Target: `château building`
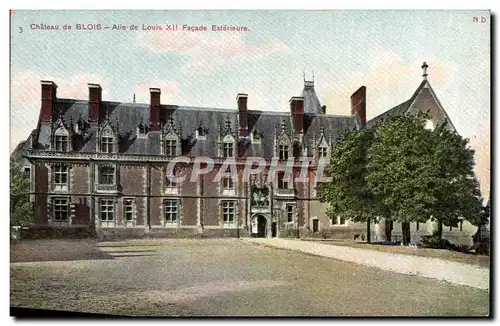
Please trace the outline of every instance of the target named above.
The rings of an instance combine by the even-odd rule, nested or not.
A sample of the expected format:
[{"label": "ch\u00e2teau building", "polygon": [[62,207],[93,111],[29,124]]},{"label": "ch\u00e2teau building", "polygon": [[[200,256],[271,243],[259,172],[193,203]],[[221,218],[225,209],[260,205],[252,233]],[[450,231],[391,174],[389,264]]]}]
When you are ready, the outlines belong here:
[{"label": "ch\u00e2teau building", "polygon": [[[366,237],[366,224],[347,221],[340,217],[330,218],[325,214],[325,205],[316,200],[315,179],[320,173],[318,161],[328,157],[333,144],[344,132],[373,126],[380,121],[392,116],[425,111],[432,115],[431,124],[447,123],[453,125],[429,83],[424,63],[424,79],[410,99],[367,122],[366,117],[366,87],[361,87],[351,95],[351,115],[330,115],[317,97],[313,81],[304,80],[302,95],[291,97],[288,112],[273,112],[256,110],[247,106],[248,94],[237,94],[233,109],[180,106],[160,101],[161,89],[151,87],[149,104],[111,102],[102,98],[102,90],[99,84],[88,84],[88,100],[57,98],[57,84],[51,81],[41,81],[41,105],[37,127],[12,155],[21,162],[25,173],[31,180],[31,198],[35,207],[35,219],[38,230],[57,230],[62,233],[95,232],[102,237],[157,237],[226,236],[301,237],[320,236],[336,238]],[[288,180],[279,172],[274,183],[267,182],[268,169],[247,181],[243,179],[244,160],[249,157],[263,157],[268,163],[275,159],[281,164],[291,158],[309,157],[311,161],[307,173],[309,181],[305,183],[294,182],[299,172],[296,167]],[[226,177],[215,183],[214,178],[226,158],[234,159],[237,165],[237,181]],[[208,157],[214,160],[214,171],[190,178],[197,157]],[[177,176],[189,176],[184,183],[176,183],[169,179],[166,167],[171,160],[180,156],[188,157],[190,162],[177,164],[173,173]],[[412,235],[426,234],[432,230],[432,222],[412,226]],[[459,230],[450,230],[454,236],[468,238],[473,231],[470,225]],[[383,240],[385,222],[374,226],[373,238]],[[401,226],[393,225],[396,237]]]}]

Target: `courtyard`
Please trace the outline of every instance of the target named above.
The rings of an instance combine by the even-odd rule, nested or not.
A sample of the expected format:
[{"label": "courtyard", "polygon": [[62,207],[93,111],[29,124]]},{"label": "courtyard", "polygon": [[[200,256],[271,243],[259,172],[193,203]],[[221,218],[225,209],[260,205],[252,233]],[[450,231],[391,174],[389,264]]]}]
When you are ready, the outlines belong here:
[{"label": "courtyard", "polygon": [[99,242],[92,240],[42,240],[21,242],[11,245],[10,286],[11,307],[16,307],[125,315],[168,316],[487,316],[489,312],[489,291],[415,276],[398,274],[323,257],[249,244],[237,239],[166,239],[162,240],[142,240],[115,242]]}]

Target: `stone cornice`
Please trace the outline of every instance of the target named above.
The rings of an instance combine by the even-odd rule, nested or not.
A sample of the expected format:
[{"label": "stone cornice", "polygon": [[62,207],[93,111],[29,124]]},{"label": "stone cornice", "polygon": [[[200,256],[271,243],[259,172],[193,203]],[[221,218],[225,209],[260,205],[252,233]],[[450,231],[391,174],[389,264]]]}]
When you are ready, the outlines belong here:
[{"label": "stone cornice", "polygon": [[[81,152],[60,152],[41,150],[30,150],[23,156],[31,161],[37,160],[50,161],[73,161],[74,163],[81,162],[97,162],[101,161],[106,162],[120,162],[143,163],[167,163],[174,159],[174,156],[156,155],[125,154],[123,153],[105,153],[89,152],[85,153]],[[278,166],[286,166],[287,162],[286,160],[276,160],[276,158],[265,158],[267,166],[274,165],[275,159]],[[240,158],[231,158],[239,166],[244,166],[248,158],[242,157]],[[228,158],[220,157],[210,157],[217,164],[223,164]],[[301,167],[302,162],[297,158],[294,165],[295,168]],[[196,157],[185,156],[190,160],[189,165],[195,162]],[[315,160],[311,160],[309,168],[315,168],[316,162]],[[180,162],[177,164],[185,164],[185,162]]]}]

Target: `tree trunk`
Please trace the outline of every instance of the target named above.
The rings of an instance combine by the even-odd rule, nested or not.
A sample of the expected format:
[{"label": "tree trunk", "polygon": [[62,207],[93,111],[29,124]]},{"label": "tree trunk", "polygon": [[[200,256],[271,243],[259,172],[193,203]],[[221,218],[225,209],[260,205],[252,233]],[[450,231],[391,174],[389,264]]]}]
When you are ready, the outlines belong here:
[{"label": "tree trunk", "polygon": [[370,228],[371,223],[371,219],[369,217],[367,220],[367,243],[371,243],[371,226]]},{"label": "tree trunk", "polygon": [[400,225],[402,225],[402,233],[403,237],[402,241],[405,246],[409,245],[411,241],[410,228],[410,223],[408,222],[404,222]]},{"label": "tree trunk", "polygon": [[391,242],[392,238],[392,232],[393,224],[391,220],[387,220],[386,218],[385,223],[385,237],[387,242]]},{"label": "tree trunk", "polygon": [[442,238],[443,228],[443,224],[439,220],[437,230],[435,234],[436,234],[436,236],[440,239]]}]

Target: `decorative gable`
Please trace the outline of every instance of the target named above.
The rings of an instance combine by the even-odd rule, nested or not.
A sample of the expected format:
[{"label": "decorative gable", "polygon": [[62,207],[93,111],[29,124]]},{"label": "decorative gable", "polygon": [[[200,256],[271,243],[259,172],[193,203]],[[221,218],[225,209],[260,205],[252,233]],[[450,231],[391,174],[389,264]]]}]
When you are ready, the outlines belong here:
[{"label": "decorative gable", "polygon": [[98,152],[109,153],[114,153],[118,152],[119,140],[119,131],[118,122],[117,120],[114,126],[110,123],[109,118],[109,114],[107,114],[105,119],[102,124],[98,127],[97,138],[97,144],[96,142]]},{"label": "decorative gable", "polygon": [[218,141],[219,145],[219,157],[234,157],[237,149],[237,136],[235,133],[236,128],[233,130],[229,116],[227,116],[224,125],[225,123],[224,129],[221,125],[219,128],[219,137]]},{"label": "decorative gable", "polygon": [[168,122],[163,125],[161,138],[160,142],[162,153],[162,155],[174,156],[178,156],[182,155],[181,136],[181,126],[177,130],[174,120],[172,116],[168,121]]},{"label": "decorative gable", "polygon": [[53,132],[51,138],[52,139],[51,144],[51,149],[54,151],[72,151],[72,139],[73,133],[70,126],[66,126],[63,119],[62,110],[58,119],[54,123],[52,127]]}]

